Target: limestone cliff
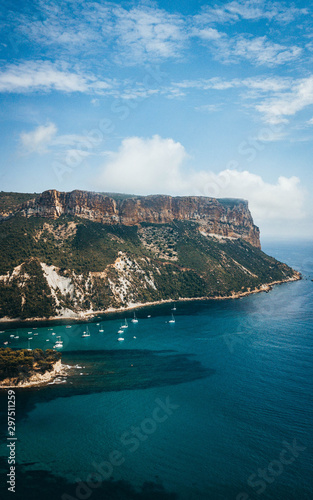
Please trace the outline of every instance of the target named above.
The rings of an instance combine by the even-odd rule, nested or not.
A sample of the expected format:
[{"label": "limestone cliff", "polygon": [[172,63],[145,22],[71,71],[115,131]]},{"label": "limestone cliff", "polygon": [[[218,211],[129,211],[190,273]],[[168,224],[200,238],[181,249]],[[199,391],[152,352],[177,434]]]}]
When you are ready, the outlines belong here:
[{"label": "limestone cliff", "polygon": [[233,238],[240,238],[260,249],[259,229],[254,225],[247,201],[239,199],[220,199],[188,196],[184,197],[174,197],[163,195],[117,198],[103,194],[76,190],[68,193],[50,190],[44,192],[35,198],[21,205],[17,211],[26,217],[35,216],[53,218],[57,218],[63,215],[77,216],[95,222],[99,222],[107,224],[120,224],[128,226],[139,225],[143,223],[165,224],[175,221],[192,221],[198,223],[206,233]]}]

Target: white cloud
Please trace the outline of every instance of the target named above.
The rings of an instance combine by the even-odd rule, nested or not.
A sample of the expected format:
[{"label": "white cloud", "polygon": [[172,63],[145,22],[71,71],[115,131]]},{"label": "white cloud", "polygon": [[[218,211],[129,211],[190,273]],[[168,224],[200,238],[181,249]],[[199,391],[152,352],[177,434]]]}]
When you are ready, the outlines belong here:
[{"label": "white cloud", "polygon": [[197,35],[206,42],[213,56],[218,60],[224,63],[237,63],[243,60],[249,61],[251,64],[259,66],[263,65],[268,67],[284,64],[299,58],[302,52],[301,48],[295,45],[291,46],[281,45],[270,40],[265,36],[259,37],[255,37],[251,35],[241,34],[234,36],[229,36],[225,33],[220,32],[218,36],[207,38],[200,35],[204,30],[199,30]]},{"label": "white cloud", "polygon": [[194,37],[195,36],[196,36],[204,40],[217,40],[221,38],[222,34],[217,31],[216,29],[210,28],[204,28],[202,29],[194,29],[192,33]]},{"label": "white cloud", "polygon": [[[288,77],[261,77],[228,80],[220,78],[203,79],[195,80],[184,80],[180,82],[173,82],[172,87],[163,91],[165,93],[177,89],[185,93],[188,91],[205,91],[216,90],[220,91],[232,89],[240,89],[242,98],[246,100],[250,100],[248,107],[261,113],[262,117],[264,121],[273,125],[283,124],[287,124],[290,118],[306,108],[313,105],[313,75],[303,79],[295,79]],[[280,134],[276,136],[278,140],[282,139],[285,134]],[[195,109],[199,110],[205,110],[205,104]],[[306,122],[308,126],[313,123],[313,119]],[[215,105],[210,105],[213,111]],[[173,91],[171,95],[176,95]]]},{"label": "white cloud", "polygon": [[45,126],[39,126],[34,130],[28,133],[24,132],[20,135],[22,145],[26,151],[32,153],[32,152],[43,153],[47,152],[47,148],[51,143],[57,132],[57,127],[52,123],[50,123]]},{"label": "white cloud", "polygon": [[177,82],[173,83],[173,86],[182,89],[189,89],[210,90],[210,89],[217,90],[226,90],[235,87],[241,86],[242,82],[238,79],[228,80],[223,79],[219,77],[214,77],[209,79],[189,80],[184,80],[181,82]]},{"label": "white cloud", "polygon": [[293,46],[289,47],[275,43],[267,39],[266,36],[253,38],[241,35],[234,39],[228,41],[226,48],[224,43],[222,47],[227,52],[224,54],[220,52],[219,57],[223,60],[228,61],[236,58],[248,60],[254,64],[259,65],[266,65],[271,66],[283,64],[299,57],[302,51],[301,47]]},{"label": "white cloud", "polygon": [[204,172],[194,175],[194,182],[201,186],[201,182],[204,187],[198,191],[200,193],[204,191],[206,195],[218,197],[228,197],[243,198],[248,200],[250,209],[256,221],[261,221],[270,219],[289,220],[296,220],[304,217],[304,193],[300,186],[300,179],[294,176],[288,178],[284,176],[280,176],[276,183],[270,183],[263,180],[261,176],[247,171],[225,170],[217,174]]},{"label": "white cloud", "polygon": [[281,93],[273,97],[266,99],[262,104],[256,105],[256,109],[264,115],[266,121],[273,124],[288,123],[288,117],[295,115],[296,113],[313,104],[313,75],[307,78],[295,81],[290,92]]},{"label": "white cloud", "polygon": [[202,195],[216,197],[236,197],[248,199],[250,208],[257,221],[272,219],[295,220],[303,217],[304,194],[298,178],[280,176],[275,183],[270,183],[263,180],[261,176],[245,171],[225,170],[217,174],[208,170],[199,172],[190,169],[186,170],[183,165],[189,157],[183,145],[171,139],[164,139],[156,135],[147,139],[136,137],[124,139],[118,151],[110,154],[102,168],[100,177],[97,182],[97,188],[106,191],[130,192],[140,194]]},{"label": "white cloud", "polygon": [[[127,8],[117,3],[104,1],[98,2],[88,2],[65,0],[45,2],[37,0],[33,14],[9,14],[10,39],[15,38],[18,46],[28,41],[34,44],[35,49],[44,47],[47,54],[51,57],[63,51],[67,60],[70,54],[73,58],[79,54],[80,60],[113,61],[125,65],[138,65],[171,59],[181,59],[186,48],[192,47],[191,40],[199,39],[204,43],[211,44],[211,48],[218,58],[225,61],[227,56],[229,61],[244,59],[257,64],[282,64],[299,56],[301,49],[295,46],[288,47],[270,41],[263,37],[249,38],[246,33],[250,23],[250,33],[252,37],[255,30],[251,23],[264,19],[280,27],[280,23],[285,24],[307,13],[307,9],[300,9],[283,2],[271,2],[267,0],[233,0],[221,6],[206,6],[196,15],[173,14],[151,2],[138,2]],[[243,20],[246,21],[244,29],[245,34],[229,36],[215,28],[217,24],[237,23]]]},{"label": "white cloud", "polygon": [[274,2],[267,0],[235,0],[225,3],[224,5],[211,7],[210,6],[204,7],[201,14],[196,16],[197,22],[216,23],[220,23],[221,24],[238,22],[242,20],[257,21],[263,19],[271,21],[275,20],[276,22],[285,24],[290,22],[299,16],[307,14],[307,9],[300,9],[282,2]]},{"label": "white cloud", "polygon": [[242,87],[259,94],[274,92],[290,89],[293,83],[292,78],[280,77],[254,77],[241,79],[237,78],[228,80],[218,77],[214,77],[209,79],[188,80],[184,80],[181,82],[174,82],[172,85],[181,89],[216,90],[227,90],[233,88],[238,88]]},{"label": "white cloud", "polygon": [[[198,37],[209,49],[213,56],[218,60],[225,63],[238,63],[242,61],[248,61],[254,65],[274,66],[281,65],[299,58],[304,50],[299,46],[290,44],[288,37],[286,39],[286,44],[277,42],[265,36],[254,36],[255,29],[251,23],[255,21],[265,19],[273,23],[288,23],[298,16],[307,14],[307,9],[298,9],[293,6],[289,6],[284,3],[273,2],[261,0],[235,0],[220,6],[207,6],[203,8],[201,13],[193,17],[193,27],[191,31],[192,36]],[[235,33],[228,31],[225,25],[229,23],[237,23],[243,20],[246,22],[243,29],[238,28]],[[220,31],[218,25],[223,25],[224,31]]]},{"label": "white cloud", "polygon": [[54,90],[66,92],[88,92],[103,93],[111,87],[110,82],[99,81],[92,75],[87,75],[69,70],[64,64],[58,64],[47,61],[28,61],[17,64],[10,64],[0,72],[0,92],[15,92],[19,93],[37,91],[49,91]]},{"label": "white cloud", "polygon": [[100,38],[96,27],[99,19],[91,14],[88,16],[88,8],[84,8],[82,2],[75,2],[58,0],[58,2],[37,0],[34,4],[37,4],[31,13],[31,15],[14,13],[12,20],[18,28],[18,34],[21,34],[41,46],[45,45],[49,47],[53,47],[62,45],[67,50],[72,52],[76,49],[80,50],[86,46],[90,47],[94,43],[99,42]]},{"label": "white cloud", "polygon": [[142,100],[147,98],[160,92],[159,89],[151,89],[145,88],[141,86],[136,87],[132,88],[127,88],[124,90],[119,91],[116,95],[118,97],[125,100],[133,100],[137,99]]},{"label": "white cloud", "polygon": [[154,59],[161,59],[174,58],[178,57],[186,39],[183,20],[180,16],[172,14],[160,9],[142,6],[128,10],[121,8],[115,8],[113,12],[115,17],[110,27],[110,35],[115,37],[118,50],[117,60],[126,64],[149,62]]},{"label": "white cloud", "polygon": [[267,77],[261,78],[257,77],[255,78],[251,78],[243,79],[241,82],[242,85],[254,91],[263,92],[267,93],[268,92],[276,92],[289,89],[293,81],[291,78],[285,77]]},{"label": "white cloud", "polygon": [[83,2],[61,1],[57,3],[52,1],[48,7],[40,2],[41,17],[37,20],[27,15],[16,16],[11,21],[18,25],[18,32],[40,46],[45,46],[47,50],[53,51],[60,45],[66,52],[74,54],[80,52],[82,56],[100,54],[103,59],[112,59],[124,65],[150,63],[154,60],[171,58],[179,56],[187,36],[184,28],[185,22],[182,15],[172,14],[162,9],[140,3],[136,6],[127,9],[111,2]]},{"label": "white cloud", "polygon": [[172,139],[164,139],[156,135],[151,138],[147,139],[136,137],[124,138],[118,152],[109,154],[109,161],[106,163],[100,178],[100,183],[105,190],[114,190],[144,194],[148,193],[152,188],[154,193],[159,193],[171,191],[172,192],[183,186],[180,169],[183,163],[188,157],[184,147],[178,142],[176,142]]},{"label": "white cloud", "polygon": [[216,104],[216,103],[214,104],[207,104],[195,107],[195,110],[203,112],[213,113],[218,111],[220,110],[222,106],[221,104]]},{"label": "white cloud", "polygon": [[30,153],[37,153],[41,154],[46,153],[53,152],[57,154],[73,156],[74,154],[86,157],[94,154],[102,142],[101,135],[97,134],[94,135],[92,131],[88,135],[70,134],[57,134],[57,128],[55,124],[49,123],[49,124],[40,126],[29,132],[22,132],[20,135],[21,144],[25,152]]},{"label": "white cloud", "polygon": [[63,45],[72,51],[76,46],[80,51],[83,46],[89,45],[97,40],[97,33],[86,26],[82,23],[69,17],[60,16],[53,13],[45,20],[31,21],[25,16],[20,18],[21,25],[20,30],[24,36],[34,40],[37,44],[54,45]]}]

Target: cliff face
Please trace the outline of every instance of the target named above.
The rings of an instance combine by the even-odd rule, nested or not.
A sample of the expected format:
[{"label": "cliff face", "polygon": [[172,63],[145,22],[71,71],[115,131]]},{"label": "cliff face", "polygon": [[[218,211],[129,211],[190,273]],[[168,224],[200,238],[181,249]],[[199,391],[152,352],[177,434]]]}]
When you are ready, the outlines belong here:
[{"label": "cliff face", "polygon": [[240,238],[260,249],[259,229],[254,225],[247,201],[236,199],[218,199],[203,197],[174,197],[161,195],[120,199],[116,199],[107,195],[75,190],[69,193],[50,190],[44,192],[35,198],[21,205],[18,212],[27,217],[34,216],[51,218],[55,219],[63,215],[75,216],[87,219],[94,222],[99,222],[107,224],[120,224],[128,226],[140,225],[142,223],[152,223],[156,224],[169,223],[176,221],[190,221],[197,222],[200,228],[209,234],[233,238]]}]

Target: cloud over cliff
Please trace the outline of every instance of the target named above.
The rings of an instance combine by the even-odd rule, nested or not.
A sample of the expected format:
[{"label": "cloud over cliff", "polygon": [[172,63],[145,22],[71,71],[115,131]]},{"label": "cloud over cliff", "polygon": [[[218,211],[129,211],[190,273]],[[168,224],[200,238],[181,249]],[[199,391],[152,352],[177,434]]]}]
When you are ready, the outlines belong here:
[{"label": "cloud over cliff", "polygon": [[201,195],[219,198],[228,197],[235,197],[247,199],[253,215],[258,221],[278,219],[298,220],[304,217],[304,191],[300,183],[300,179],[295,176],[289,177],[281,176],[273,183],[265,181],[262,177],[246,170],[226,169],[218,173],[214,173],[208,169],[200,172],[185,166],[189,156],[182,144],[170,138],[164,138],[156,135],[151,138],[130,137],[123,140],[117,152],[108,152],[107,162],[103,165],[97,189],[139,194]]}]

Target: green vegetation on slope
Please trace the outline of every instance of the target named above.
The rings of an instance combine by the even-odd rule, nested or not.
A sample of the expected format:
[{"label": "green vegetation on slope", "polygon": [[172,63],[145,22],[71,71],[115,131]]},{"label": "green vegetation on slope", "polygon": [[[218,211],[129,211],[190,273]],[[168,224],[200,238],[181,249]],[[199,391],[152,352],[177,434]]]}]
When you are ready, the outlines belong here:
[{"label": "green vegetation on slope", "polygon": [[17,208],[20,204],[24,203],[36,197],[38,195],[35,193],[25,193],[5,192],[1,191],[0,194],[0,215],[4,213],[8,213],[12,211]]},{"label": "green vegetation on slope", "polygon": [[[0,223],[0,316],[19,317],[23,319],[31,317],[47,317],[55,315],[64,307],[76,311],[103,310],[109,307],[118,307],[138,302],[149,302],[165,299],[225,296],[254,289],[263,284],[286,279],[294,274],[293,270],[243,240],[217,239],[201,234],[196,222],[178,221],[167,224],[144,224],[140,226],[107,225],[76,217],[62,216],[55,220],[37,217],[26,218],[19,215]],[[59,278],[64,280],[62,287],[50,290],[41,263],[55,267]],[[120,266],[115,265],[121,259]]]},{"label": "green vegetation on slope", "polygon": [[[62,268],[72,269],[78,272],[101,271],[116,259],[119,250],[127,251],[135,255],[139,255],[140,242],[137,235],[137,227],[133,226],[106,225],[77,218],[62,216],[56,220],[33,217],[28,218],[18,215],[0,223],[0,252],[1,256],[0,267],[0,274],[4,274],[31,257],[36,257],[42,262]],[[76,226],[75,232],[66,231],[72,221]],[[63,231],[64,235],[60,237],[58,233]]]}]

